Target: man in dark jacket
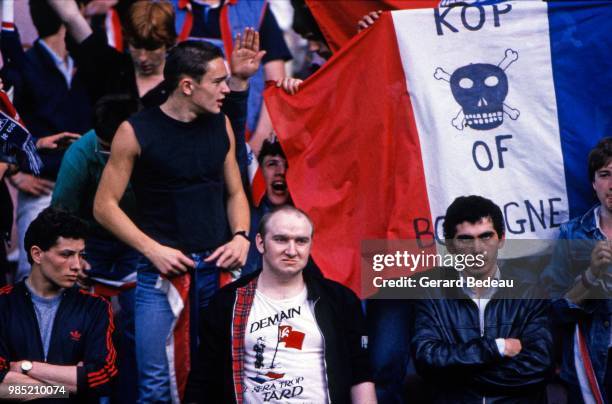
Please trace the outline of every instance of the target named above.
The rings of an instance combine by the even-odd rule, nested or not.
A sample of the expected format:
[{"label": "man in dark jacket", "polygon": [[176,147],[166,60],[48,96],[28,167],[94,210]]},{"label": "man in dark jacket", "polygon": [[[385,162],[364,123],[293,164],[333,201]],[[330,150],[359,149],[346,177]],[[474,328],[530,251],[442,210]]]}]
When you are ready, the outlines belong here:
[{"label": "man in dark jacket", "polygon": [[[458,197],[447,209],[444,225],[444,233],[450,253],[474,256],[474,265],[461,272],[452,268],[442,268],[436,273],[424,273],[424,277],[456,282],[425,289],[427,298],[417,302],[415,309],[414,329],[411,348],[417,370],[428,382],[435,383],[435,402],[489,403],[496,402],[546,402],[545,387],[552,364],[552,338],[549,328],[547,301],[538,299],[534,290],[522,285],[516,280],[504,279],[497,264],[498,251],[505,243],[503,218],[500,208],[491,201],[479,196]],[[497,287],[484,284],[478,285],[477,281],[495,283]]]},{"label": "man in dark jacket", "polygon": [[[87,226],[84,222],[68,213],[54,208],[46,208],[30,225],[25,236],[25,243],[32,268],[30,277],[14,285],[0,289],[0,399],[19,400],[54,396],[67,398],[70,393],[73,402],[95,402],[98,396],[107,394],[110,383],[117,373],[115,364],[116,354],[112,340],[114,327],[111,304],[102,298],[74,287],[84,264],[82,257]],[[9,388],[27,384],[32,385],[32,389],[18,390]]]},{"label": "man in dark jacket", "polygon": [[305,213],[291,206],[284,206],[263,216],[255,243],[263,256],[263,269],[236,282],[221,290],[204,312],[200,336],[201,340],[199,352],[200,371],[191,375],[186,398],[187,402],[225,403],[236,402],[291,402],[376,403],[374,386],[371,382],[363,315],[359,299],[346,287],[304,270],[309,256],[313,231],[312,223]]}]

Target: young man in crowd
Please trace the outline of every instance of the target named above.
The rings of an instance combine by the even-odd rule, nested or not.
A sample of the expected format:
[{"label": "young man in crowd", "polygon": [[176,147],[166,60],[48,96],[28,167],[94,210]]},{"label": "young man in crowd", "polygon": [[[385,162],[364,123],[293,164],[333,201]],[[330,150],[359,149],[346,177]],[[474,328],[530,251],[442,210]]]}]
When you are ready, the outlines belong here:
[{"label": "young man in crowd", "polygon": [[116,353],[111,339],[114,328],[112,310],[109,302],[100,297],[83,291],[74,286],[84,267],[83,257],[87,227],[86,223],[64,211],[46,207],[30,225],[25,236],[25,244],[31,266],[30,276],[14,285],[0,289],[0,392],[2,399],[17,399],[16,394],[11,394],[8,386],[30,384],[41,386],[50,385],[60,386],[66,394],[70,393],[74,402],[90,402],[98,396],[108,393],[109,384],[118,372],[115,365]]},{"label": "young man in crowd", "polygon": [[[233,131],[228,119],[220,113],[222,104],[229,91],[227,81],[229,74],[219,48],[203,41],[185,41],[170,50],[164,69],[164,78],[171,93],[161,106],[142,111],[121,125],[112,143],[110,158],[103,173],[94,203],[94,217],[120,239],[146,256],[139,265],[135,307],[137,364],[139,368],[139,401],[169,401],[172,395],[177,399],[176,385],[171,386],[170,367],[165,344],[174,326],[175,316],[165,291],[157,285],[164,279],[192,274],[196,292],[192,305],[202,308],[218,288],[220,271],[237,268],[244,265],[248,251],[249,210],[235,156]],[[137,199],[138,220],[135,225],[118,204],[130,180]],[[197,329],[197,310],[190,320],[192,329]]]},{"label": "young man in crowd", "polygon": [[249,236],[251,243],[246,264],[242,269],[242,276],[254,272],[261,267],[261,255],[257,249],[255,244],[255,240],[257,232],[257,225],[263,216],[275,208],[291,202],[285,176],[287,169],[287,161],[280,144],[277,140],[271,141],[267,139],[263,142],[260,153],[258,157],[258,162],[262,172],[265,184],[265,194],[259,204],[251,208],[251,230]]},{"label": "young man in crowd", "polygon": [[612,237],[612,138],[608,137],[600,140],[588,157],[588,167],[590,179],[599,203],[583,215],[561,225],[559,237],[551,262],[542,275],[542,282],[547,288],[553,300],[554,316],[562,331],[562,364],[560,376],[568,389],[569,402],[609,402],[612,398],[612,371],[610,350],[612,346],[612,271],[612,248],[609,241]]},{"label": "young man in crowd", "polygon": [[[105,96],[98,101],[94,108],[94,129],[86,133],[67,150],[60,168],[52,200],[52,206],[64,208],[88,223],[90,231],[86,243],[87,260],[91,268],[88,272],[88,278],[97,285],[96,292],[110,298],[116,294],[120,309],[117,313],[117,346],[119,354],[118,367],[120,371],[116,388],[114,394],[115,402],[134,403],[137,397],[137,383],[134,332],[134,288],[129,286],[136,281],[136,269],[141,257],[140,253],[120,241],[94,220],[93,213],[93,204],[96,191],[104,168],[110,154],[110,145],[119,125],[137,111],[138,103],[136,98],[127,94]],[[136,200],[132,189],[129,185],[121,201],[121,206],[130,218],[136,216]]]},{"label": "young man in crowd", "polygon": [[294,17],[292,27],[292,29],[306,40],[308,41],[308,48],[310,52],[314,53],[321,58],[319,61],[313,60],[313,64],[320,65],[314,68],[315,70],[332,56],[332,53],[312,13],[304,0],[291,0],[291,3],[294,9]]},{"label": "young man in crowd", "polygon": [[213,43],[226,52],[231,51],[228,45],[234,36],[248,27],[253,27],[261,33],[261,49],[266,52],[259,70],[251,79],[251,89],[249,93],[248,108],[248,114],[246,124],[251,149],[258,155],[262,142],[272,135],[273,129],[263,101],[263,91],[265,87],[265,81],[278,81],[285,77],[285,63],[291,60],[292,56],[285,42],[283,33],[278,24],[268,1],[260,0],[237,1],[213,0],[198,0],[186,1],[172,0],[176,7],[177,19],[177,31],[182,39],[190,39],[205,40]]},{"label": "young man in crowd", "polygon": [[[175,22],[175,13],[169,1],[135,1],[128,7],[123,23],[123,30],[127,44],[128,52],[120,52],[108,45],[105,33],[92,30],[74,0],[47,0],[65,24],[71,36],[77,44],[74,54],[91,96],[94,101],[108,95],[127,92],[138,99],[144,108],[155,107],[166,101],[170,91],[166,85],[163,75],[166,53],[176,44],[177,36],[174,26]],[[228,56],[231,72],[228,84],[231,91],[224,100],[222,110],[230,119],[236,142],[236,154],[243,179],[247,179],[247,155],[245,131],[247,125],[248,101],[252,96],[252,78],[259,70],[266,51],[260,51],[260,34],[249,25],[243,31],[235,33],[231,52]]]},{"label": "young man in crowd", "polygon": [[433,388],[435,402],[494,402],[498,400],[520,403],[546,403],[545,385],[549,377],[553,362],[552,337],[549,327],[547,300],[541,300],[534,290],[516,280],[510,284],[488,287],[468,286],[467,279],[484,280],[504,280],[497,261],[498,252],[505,243],[504,220],[500,208],[488,199],[478,196],[458,197],[447,209],[443,226],[449,252],[473,256],[475,264],[460,271],[454,268],[440,268],[432,272],[425,272],[423,276],[452,280],[464,279],[464,286],[425,288],[425,298],[416,301],[411,348],[417,371]]},{"label": "young man in crowd", "polygon": [[245,277],[221,290],[204,313],[200,331],[199,372],[191,373],[186,402],[218,403],[279,401],[284,402],[335,402],[376,403],[376,397],[370,375],[364,319],[359,298],[347,288],[304,269],[308,261],[314,229],[311,221],[305,213],[289,205],[285,205],[264,216],[260,223],[256,242],[263,259],[262,270]]}]

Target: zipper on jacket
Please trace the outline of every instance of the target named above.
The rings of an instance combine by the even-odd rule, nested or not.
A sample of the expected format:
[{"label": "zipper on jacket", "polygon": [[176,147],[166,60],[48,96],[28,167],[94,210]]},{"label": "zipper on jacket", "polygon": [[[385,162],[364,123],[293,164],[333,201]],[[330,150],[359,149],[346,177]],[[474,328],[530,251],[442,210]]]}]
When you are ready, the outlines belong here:
[{"label": "zipper on jacket", "polygon": [[[485,329],[486,309],[487,309],[489,305],[486,306],[485,309],[482,314],[483,317],[482,326],[481,328],[480,299],[479,297],[478,302],[477,304],[473,299],[469,298],[469,302],[475,306],[477,310],[479,326],[480,336],[483,337],[485,336]],[[482,395],[482,404],[486,404],[486,396]]]},{"label": "zipper on jacket", "polygon": [[[485,330],[486,310],[490,307],[489,303],[491,303],[491,299],[489,299],[489,301],[485,307],[482,313],[483,318],[482,321],[482,328],[480,329],[481,333],[481,337],[485,337]],[[477,304],[479,319],[479,328],[481,323],[480,320],[480,298],[478,299],[479,303]],[[486,404],[486,397],[487,396],[483,395],[482,404]]]},{"label": "zipper on jacket", "polygon": [[[482,314],[481,313],[481,300],[482,299],[478,298],[478,304],[477,302],[479,321],[479,325],[481,337],[484,337],[485,331],[485,321],[486,317],[485,315],[486,309],[488,305],[482,310]],[[480,318],[481,316],[482,315],[482,319]],[[484,400],[483,403],[484,404]]]},{"label": "zipper on jacket", "polygon": [[[49,352],[51,349],[51,344],[54,340],[54,337],[58,337],[55,334],[59,332],[56,329],[58,326],[60,314],[62,314],[62,310],[59,310],[65,305],[66,291],[62,291],[62,297],[59,303],[52,326],[51,330],[50,341]],[[45,355],[45,362],[47,362],[47,359],[48,355]],[[40,333],[40,324],[39,326],[39,335]],[[42,334],[41,336],[41,343],[42,341]],[[43,348],[43,355],[44,353],[44,346]]]},{"label": "zipper on jacket", "polygon": [[[43,361],[45,364],[47,361],[47,355],[45,355],[41,332],[40,329],[40,325],[35,311],[34,304],[32,300],[31,293],[24,281],[23,287],[26,289],[25,293],[28,307],[29,307],[31,315],[36,325],[37,333],[37,339]],[[56,315],[57,317],[57,312]]]},{"label": "zipper on jacket", "polygon": [[313,314],[315,318],[315,322],[320,333],[323,341],[323,355],[325,375],[325,380],[327,385],[326,388],[326,392],[328,403],[332,403],[329,390],[329,383],[327,371],[326,352],[326,343],[324,334],[321,329],[316,318],[316,305],[321,297],[317,297],[315,301],[313,303]]}]

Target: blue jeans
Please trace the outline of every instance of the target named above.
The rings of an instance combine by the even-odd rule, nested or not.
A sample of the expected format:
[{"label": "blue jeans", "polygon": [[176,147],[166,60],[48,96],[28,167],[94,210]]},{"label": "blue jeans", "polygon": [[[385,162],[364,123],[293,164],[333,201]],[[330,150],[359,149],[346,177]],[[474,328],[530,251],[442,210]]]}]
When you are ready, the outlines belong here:
[{"label": "blue jeans", "polygon": [[[171,402],[170,372],[166,350],[166,342],[175,319],[164,291],[155,288],[159,273],[152,263],[143,257],[138,265],[138,278],[135,299],[136,353],[138,372],[139,403]],[[190,316],[190,326],[192,346],[192,358],[197,340],[198,320],[199,309],[205,307],[219,287],[219,270],[214,264],[210,264],[203,261],[211,252],[200,254],[191,254],[191,258],[195,261],[196,266],[192,273],[192,280]]]},{"label": "blue jeans", "polygon": [[[113,403],[135,403],[137,396],[137,376],[135,346],[134,304],[135,290],[131,289],[121,292],[117,297],[120,309],[116,314],[116,343],[118,355],[118,366],[119,372],[112,396]],[[138,263],[142,257],[140,253],[117,240],[110,240],[92,237],[87,239],[86,245],[87,261],[91,265],[90,276],[117,281],[123,279],[136,271]]]}]

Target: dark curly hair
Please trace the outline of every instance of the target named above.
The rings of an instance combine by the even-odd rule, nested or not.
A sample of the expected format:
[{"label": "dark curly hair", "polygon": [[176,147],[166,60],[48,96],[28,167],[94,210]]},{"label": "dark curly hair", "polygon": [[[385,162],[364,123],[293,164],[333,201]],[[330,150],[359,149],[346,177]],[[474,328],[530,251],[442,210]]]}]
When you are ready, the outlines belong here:
[{"label": "dark curly hair", "polygon": [[94,107],[93,121],[93,125],[97,136],[106,142],[111,143],[117,130],[121,123],[129,118],[133,114],[137,112],[139,106],[136,97],[129,94],[110,94],[104,96],[97,101]]},{"label": "dark curly hair", "polygon": [[456,226],[462,223],[466,222],[474,224],[484,218],[489,218],[493,221],[493,226],[500,239],[505,233],[505,228],[503,215],[500,208],[495,203],[488,199],[481,196],[473,195],[468,196],[462,196],[455,199],[447,209],[443,225],[444,237],[448,240],[453,239],[456,234]]},{"label": "dark curly hair", "polygon": [[594,149],[591,150],[588,157],[588,163],[589,177],[592,183],[594,180],[596,171],[607,165],[612,158],[612,137],[603,137],[597,144]]},{"label": "dark curly hair", "polygon": [[31,223],[26,232],[24,240],[24,245],[29,263],[33,263],[30,251],[32,246],[36,246],[46,252],[57,243],[59,237],[74,239],[85,239],[88,234],[88,227],[87,223],[65,210],[53,207],[48,207],[41,212]]}]

